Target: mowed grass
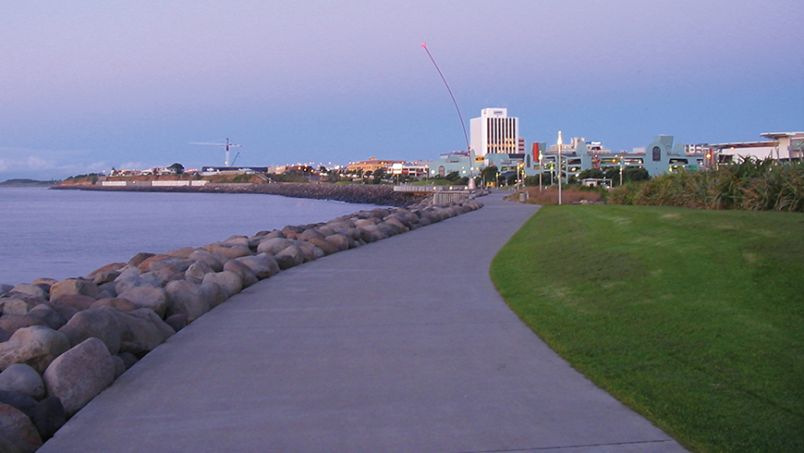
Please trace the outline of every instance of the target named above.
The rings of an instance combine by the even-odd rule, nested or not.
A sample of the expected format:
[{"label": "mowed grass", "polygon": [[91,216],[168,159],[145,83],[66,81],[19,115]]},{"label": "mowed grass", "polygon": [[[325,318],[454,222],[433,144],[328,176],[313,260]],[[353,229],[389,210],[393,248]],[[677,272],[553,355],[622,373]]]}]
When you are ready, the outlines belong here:
[{"label": "mowed grass", "polygon": [[595,205],[587,206],[545,207],[530,220],[497,255],[491,267],[492,278],[507,303],[542,339],[590,379],[694,451],[804,451],[804,215],[772,212],[710,211],[675,208]]}]

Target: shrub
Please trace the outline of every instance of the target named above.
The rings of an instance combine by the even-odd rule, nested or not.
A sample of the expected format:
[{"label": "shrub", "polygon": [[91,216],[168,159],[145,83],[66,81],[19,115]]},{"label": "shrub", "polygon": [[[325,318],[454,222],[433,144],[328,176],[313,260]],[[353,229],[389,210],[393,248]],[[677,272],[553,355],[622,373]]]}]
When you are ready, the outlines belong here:
[{"label": "shrub", "polygon": [[725,166],[718,169],[693,173],[681,171],[656,177],[649,181],[628,183],[613,190],[609,199],[612,203],[623,204],[654,205],[667,205],[694,208],[717,209],[771,210],[804,212],[804,163],[780,164],[771,160],[758,161],[753,159],[746,159],[735,165]]}]

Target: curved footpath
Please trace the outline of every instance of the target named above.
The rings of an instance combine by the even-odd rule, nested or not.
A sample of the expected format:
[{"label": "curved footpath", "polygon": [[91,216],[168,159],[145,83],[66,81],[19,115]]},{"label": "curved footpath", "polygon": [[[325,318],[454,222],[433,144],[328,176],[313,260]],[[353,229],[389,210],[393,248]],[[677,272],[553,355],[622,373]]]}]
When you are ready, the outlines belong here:
[{"label": "curved footpath", "polygon": [[488,267],[496,252],[536,209],[532,206],[504,202],[498,194],[484,198],[482,209],[370,245],[336,254],[289,270],[249,288],[188,326],[141,360],[76,415],[40,451],[46,452],[139,451],[512,451],[560,449],[564,451],[682,451],[675,441],[582,377],[554,353],[509,310],[489,280]]}]

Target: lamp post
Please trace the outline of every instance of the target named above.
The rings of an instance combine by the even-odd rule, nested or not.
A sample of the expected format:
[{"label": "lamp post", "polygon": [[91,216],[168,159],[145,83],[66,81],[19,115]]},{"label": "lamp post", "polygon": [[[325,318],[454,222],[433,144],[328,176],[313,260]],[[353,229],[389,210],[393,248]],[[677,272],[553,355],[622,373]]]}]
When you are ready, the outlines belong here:
[{"label": "lamp post", "polygon": [[539,191],[542,192],[542,186],[543,166],[543,152],[539,152]]},{"label": "lamp post", "polygon": [[561,171],[562,173],[561,160],[561,149],[563,144],[563,140],[562,131],[559,130],[557,139],[558,153],[557,158],[558,156],[557,168],[558,166],[558,205],[562,205],[562,176]]},{"label": "lamp post", "polygon": [[624,160],[624,156],[620,155],[619,175],[620,183],[619,185],[622,186],[623,184],[623,180]]}]

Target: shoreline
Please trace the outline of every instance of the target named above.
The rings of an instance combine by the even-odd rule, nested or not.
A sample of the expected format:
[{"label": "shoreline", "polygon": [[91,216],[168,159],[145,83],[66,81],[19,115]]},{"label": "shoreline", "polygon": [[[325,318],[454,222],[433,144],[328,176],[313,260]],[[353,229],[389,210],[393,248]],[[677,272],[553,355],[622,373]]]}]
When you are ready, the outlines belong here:
[{"label": "shoreline", "polygon": [[[60,280],[42,278],[13,286],[0,284],[0,421],[15,428],[9,435],[31,452],[58,432],[62,425],[142,358],[182,329],[244,289],[286,270],[329,255],[360,247],[480,209],[482,204],[472,199],[441,206],[433,205],[425,199],[405,207],[387,207],[361,210],[323,222],[260,231],[252,235],[238,235],[197,247],[188,246],[158,253],[139,252],[126,261],[109,263],[81,277]],[[266,193],[241,186],[235,193]]]},{"label": "shoreline", "polygon": [[272,183],[264,184],[212,183],[201,186],[168,186],[132,185],[123,187],[82,184],[69,185],[65,184],[50,186],[51,190],[80,190],[103,191],[146,192],[222,193],[248,193],[285,196],[285,197],[315,199],[399,207],[409,206],[422,201],[426,197],[420,194],[405,192],[395,192],[392,185],[364,185],[360,184],[342,185],[327,183]]}]

